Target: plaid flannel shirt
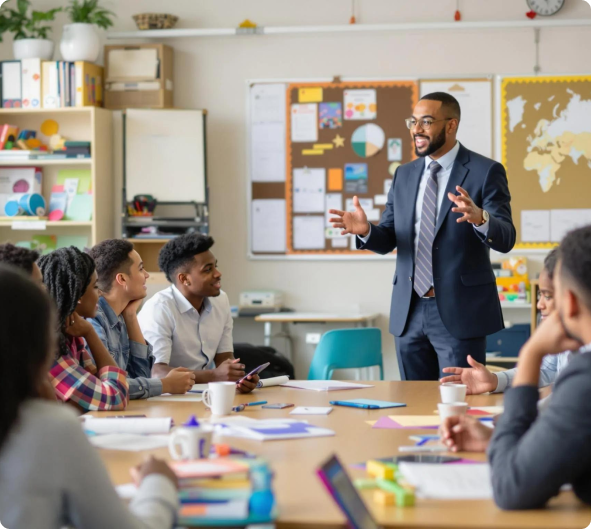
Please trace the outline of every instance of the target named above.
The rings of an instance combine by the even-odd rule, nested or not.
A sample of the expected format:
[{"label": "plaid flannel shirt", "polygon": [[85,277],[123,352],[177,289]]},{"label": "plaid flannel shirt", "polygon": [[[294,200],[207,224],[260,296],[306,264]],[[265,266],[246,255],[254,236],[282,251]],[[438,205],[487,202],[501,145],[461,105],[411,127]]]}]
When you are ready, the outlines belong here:
[{"label": "plaid flannel shirt", "polygon": [[125,371],[117,367],[108,366],[98,370],[90,353],[86,348],[83,338],[71,338],[68,343],[71,353],[59,357],[53,364],[50,373],[50,378],[57,397],[65,402],[70,400],[87,411],[124,410],[128,401],[128,385]]}]

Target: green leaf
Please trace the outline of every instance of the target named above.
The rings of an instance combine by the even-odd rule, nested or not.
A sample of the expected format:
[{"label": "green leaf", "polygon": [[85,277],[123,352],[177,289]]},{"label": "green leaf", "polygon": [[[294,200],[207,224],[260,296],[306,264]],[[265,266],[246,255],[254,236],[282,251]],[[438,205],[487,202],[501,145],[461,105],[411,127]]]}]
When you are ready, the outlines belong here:
[{"label": "green leaf", "polygon": [[25,15],[26,15],[28,9],[30,4],[29,0],[17,0],[17,8],[20,14]]}]

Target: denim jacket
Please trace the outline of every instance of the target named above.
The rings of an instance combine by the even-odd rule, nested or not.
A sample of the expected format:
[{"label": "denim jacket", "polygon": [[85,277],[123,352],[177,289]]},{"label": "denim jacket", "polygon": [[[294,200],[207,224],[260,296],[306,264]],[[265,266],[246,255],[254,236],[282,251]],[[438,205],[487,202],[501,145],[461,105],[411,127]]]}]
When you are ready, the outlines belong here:
[{"label": "denim jacket", "polygon": [[142,399],[160,395],[162,391],[162,383],[160,379],[152,378],[151,371],[154,360],[151,346],[138,343],[129,339],[125,322],[122,315],[117,316],[105,298],[100,297],[95,318],[89,319],[99,337],[119,367],[127,372],[130,399]]}]

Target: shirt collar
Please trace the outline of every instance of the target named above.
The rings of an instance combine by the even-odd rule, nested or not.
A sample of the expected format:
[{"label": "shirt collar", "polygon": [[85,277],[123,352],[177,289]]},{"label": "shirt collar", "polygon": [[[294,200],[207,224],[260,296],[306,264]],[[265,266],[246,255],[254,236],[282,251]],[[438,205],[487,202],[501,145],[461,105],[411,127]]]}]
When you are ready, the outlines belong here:
[{"label": "shirt collar", "polygon": [[[172,285],[171,287],[174,298],[180,313],[185,313],[190,311],[194,309],[193,305],[189,302],[185,296],[179,291],[175,285]],[[205,312],[211,312],[212,305],[210,300],[206,297],[203,302],[203,307]]]},{"label": "shirt collar", "polygon": [[101,296],[98,303],[104,314],[107,320],[109,327],[112,328],[116,326],[119,322],[119,317],[115,313],[113,309],[105,298]]},{"label": "shirt collar", "polygon": [[[455,146],[447,153],[435,161],[441,165],[443,171],[450,170],[454,163],[460,148],[460,144],[457,140]],[[430,156],[425,156],[425,165],[427,169],[428,167],[433,160]]]}]

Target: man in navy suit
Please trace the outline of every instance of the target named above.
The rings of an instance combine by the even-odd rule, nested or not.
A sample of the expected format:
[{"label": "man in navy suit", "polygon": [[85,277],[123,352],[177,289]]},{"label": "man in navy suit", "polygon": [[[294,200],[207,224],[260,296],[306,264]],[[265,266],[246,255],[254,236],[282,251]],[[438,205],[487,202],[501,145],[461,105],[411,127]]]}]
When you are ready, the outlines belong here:
[{"label": "man in navy suit", "polygon": [[486,336],[504,328],[502,314],[489,254],[490,249],[505,253],[514,247],[516,234],[511,215],[510,196],[505,169],[501,164],[466,149],[456,139],[461,113],[459,104],[453,96],[445,93],[433,93],[423,96],[414,109],[413,116],[406,120],[418,159],[398,168],[388,195],[386,208],[378,225],[369,224],[356,196],[354,200],[355,212],[331,210],[333,227],[342,229],[342,234],[357,235],[357,247],[385,255],[397,248],[397,265],[393,283],[390,329],[395,338],[400,371],[402,380],[436,380],[441,377],[443,368],[454,366],[468,367],[467,355],[484,364]]}]

